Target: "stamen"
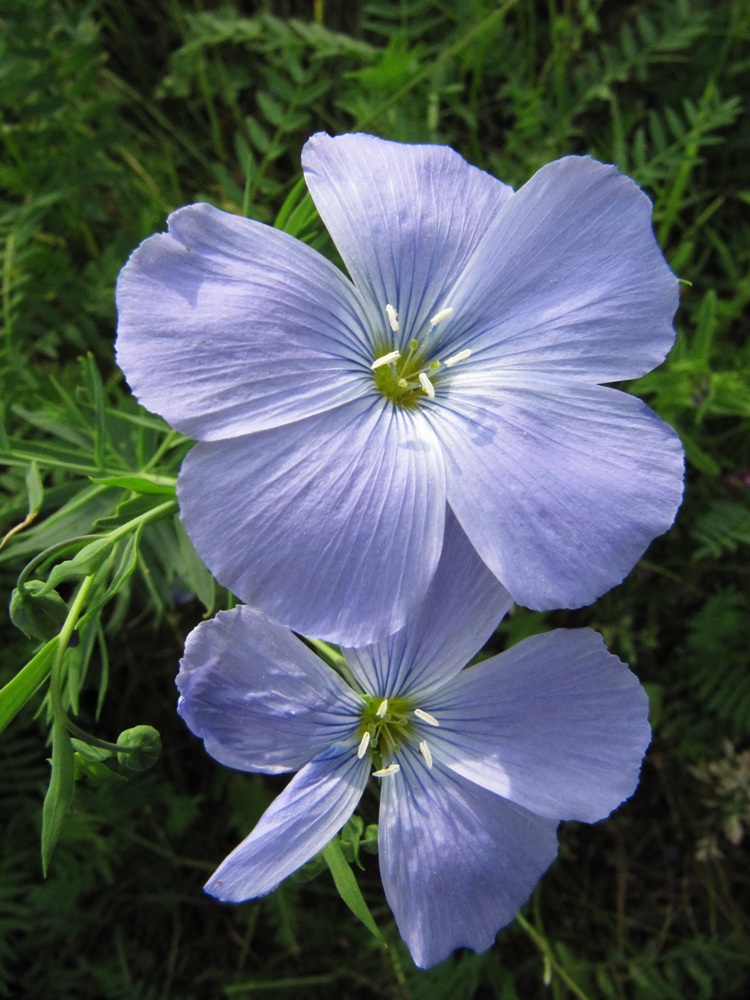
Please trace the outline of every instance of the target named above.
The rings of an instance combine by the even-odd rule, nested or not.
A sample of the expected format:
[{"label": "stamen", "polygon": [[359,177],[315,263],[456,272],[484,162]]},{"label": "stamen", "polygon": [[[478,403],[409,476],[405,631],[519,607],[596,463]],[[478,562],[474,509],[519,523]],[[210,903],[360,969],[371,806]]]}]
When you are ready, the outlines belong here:
[{"label": "stamen", "polygon": [[453,313],[455,309],[448,307],[437,312],[430,320],[430,325],[433,327],[442,321],[449,318]]},{"label": "stamen", "polygon": [[423,371],[419,375],[419,381],[422,388],[431,400],[435,398],[435,390],[427,375]]},{"label": "stamen", "polygon": [[380,718],[384,718],[387,712],[388,704],[388,699],[384,699],[376,712],[376,716]]},{"label": "stamen", "polygon": [[472,352],[470,349],[464,349],[444,361],[443,364],[447,367],[451,367],[469,358]]},{"label": "stamen", "polygon": [[396,350],[388,353],[375,360],[371,365],[371,370],[374,370],[384,365],[389,364],[397,360],[400,356],[400,351]]},{"label": "stamen", "polygon": [[419,719],[434,727],[438,727],[441,725],[436,718],[429,713],[421,709],[416,709],[413,714],[419,718]]},{"label": "stamen", "polygon": [[427,742],[423,740],[419,744],[419,750],[424,758],[429,769],[432,769],[433,764],[433,760],[432,755]]},{"label": "stamen", "polygon": [[369,730],[364,733],[362,737],[357,751],[357,755],[358,759],[362,759],[367,751],[371,739],[371,735]]},{"label": "stamen", "polygon": [[373,772],[373,777],[384,777],[392,775],[400,771],[400,764],[393,763],[379,770]]},{"label": "stamen", "polygon": [[387,304],[385,309],[392,332],[399,332],[398,314],[395,308],[391,304]]}]

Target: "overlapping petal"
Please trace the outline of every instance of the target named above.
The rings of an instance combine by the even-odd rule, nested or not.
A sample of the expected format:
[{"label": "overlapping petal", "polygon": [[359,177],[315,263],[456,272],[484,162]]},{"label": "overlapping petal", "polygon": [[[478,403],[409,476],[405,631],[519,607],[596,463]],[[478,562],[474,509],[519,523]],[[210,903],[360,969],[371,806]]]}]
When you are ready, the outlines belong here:
[{"label": "overlapping petal", "polygon": [[189,634],[177,681],[181,695],[178,710],[191,730],[204,741],[207,751],[223,764],[243,770],[273,773],[296,770],[337,742],[349,740],[354,745],[362,699],[295,636],[270,622],[263,614],[243,605],[201,624]]},{"label": "overlapping petal", "polygon": [[512,193],[511,188],[469,164],[447,146],[398,144],[361,134],[333,137],[319,132],[303,148],[302,161],[307,184],[321,216],[357,286],[369,297],[375,315],[380,315],[384,332],[391,337],[385,314],[386,303],[398,309],[401,342],[405,344],[429,318],[450,303],[444,300],[445,293],[454,283],[465,264]]},{"label": "overlapping petal", "polygon": [[425,597],[412,611],[408,625],[396,633],[368,646],[343,650],[347,660],[364,689],[382,697],[399,696],[419,697],[440,686],[459,672],[487,641],[512,603],[511,596],[480,559],[449,508],[446,515],[445,537],[439,564]]},{"label": "overlapping petal", "polygon": [[435,695],[429,707],[441,723],[429,736],[433,754],[458,774],[549,819],[573,819],[591,822],[604,818],[636,789],[641,760],[650,740],[647,696],[630,669],[605,648],[600,635],[588,629],[556,631],[528,638],[506,652],[469,669]]},{"label": "overlapping petal", "polygon": [[185,434],[200,440],[220,439],[283,424],[317,413],[367,393],[371,383],[367,367],[372,359],[372,337],[358,293],[338,269],[306,245],[273,228],[196,203],[170,215],[168,233],[151,237],[135,251],[118,279],[118,361],[139,400]]},{"label": "overlapping petal", "polygon": [[338,832],[350,817],[362,794],[369,775],[369,761],[358,759],[355,753],[334,749],[314,759],[298,772],[286,788],[267,809],[252,832],[223,862],[205,886],[206,891],[224,901],[239,902],[266,894],[320,851]]},{"label": "overlapping petal", "polygon": [[401,772],[383,779],[379,833],[381,872],[386,895],[401,933],[417,965],[427,968],[447,957],[450,952],[461,946],[483,951],[492,945],[497,930],[511,921],[557,853],[556,822],[542,819],[435,764],[431,771],[419,756],[408,750],[401,754]]},{"label": "overlapping petal", "polygon": [[651,202],[637,186],[613,167],[582,157],[567,157],[542,167],[504,206],[447,298],[456,311],[450,325],[450,350],[472,348],[475,363],[498,363],[506,370],[545,372],[597,382],[615,381],[640,376],[662,362],[674,339],[672,320],[678,304],[678,282],[665,261],[651,229]]},{"label": "overlapping petal", "polygon": [[357,402],[287,426],[224,442],[199,444],[187,455],[178,484],[181,514],[197,550],[219,581],[247,602],[265,611],[271,618],[305,634],[350,644],[366,642],[402,627],[411,609],[426,592],[439,558],[444,531],[445,489],[442,457],[428,424],[377,399]]},{"label": "overlapping petal", "polygon": [[476,550],[519,603],[537,609],[583,606],[622,580],[652,539],[670,527],[682,496],[683,453],[677,435],[637,398],[612,389],[528,374],[497,377],[490,382],[473,374],[456,372],[455,388],[431,418],[446,458],[448,500]]}]

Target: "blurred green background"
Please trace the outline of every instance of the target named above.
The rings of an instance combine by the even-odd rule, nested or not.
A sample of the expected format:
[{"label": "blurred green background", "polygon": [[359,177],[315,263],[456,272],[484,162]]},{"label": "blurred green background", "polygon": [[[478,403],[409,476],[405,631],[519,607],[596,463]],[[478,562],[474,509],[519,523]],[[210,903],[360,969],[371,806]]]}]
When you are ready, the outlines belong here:
[{"label": "blurred green background", "polygon": [[[75,791],[44,881],[39,850],[52,706],[45,681],[52,655],[2,619],[0,684],[32,662],[0,743],[0,997],[65,1000],[198,1000],[227,997],[554,1000],[742,1000],[750,994],[750,873],[743,837],[750,822],[750,686],[748,556],[750,541],[750,210],[750,2],[706,0],[408,0],[179,2],[175,0],[0,0],[1,205],[0,512],[0,587],[7,601],[24,565],[51,546],[61,546],[38,567],[42,578],[86,544],[68,539],[109,532],[108,559],[61,573],[60,595],[69,602],[84,571],[92,579],[91,612],[61,669],[64,708],[84,729],[107,741],[140,722],[159,728],[165,750],[153,769],[137,773],[93,761],[77,746]],[[307,884],[292,880],[263,900],[232,908],[202,895],[201,884],[285,782],[233,773],[213,762],[176,716],[173,681],[184,637],[200,618],[231,601],[203,570],[173,515],[172,483],[188,444],[135,404],[114,364],[114,281],[130,251],[180,205],[199,200],[282,227],[328,253],[332,248],[299,181],[303,141],[320,128],[332,133],[361,130],[402,141],[448,143],[472,162],[516,187],[551,158],[586,152],[629,173],[653,199],[655,231],[672,268],[684,280],[676,346],[664,366],[629,387],[678,429],[689,455],[685,503],[671,532],[656,541],[626,582],[586,610],[548,615],[516,610],[497,631],[493,651],[546,627],[592,625],[637,673],[651,694],[654,737],[636,796],[599,826],[563,824],[559,858],[522,914],[486,954],[461,953],[427,973],[415,969],[395,930],[380,889],[376,858],[364,854],[359,884],[390,945],[385,951],[345,907],[326,872]]]}]

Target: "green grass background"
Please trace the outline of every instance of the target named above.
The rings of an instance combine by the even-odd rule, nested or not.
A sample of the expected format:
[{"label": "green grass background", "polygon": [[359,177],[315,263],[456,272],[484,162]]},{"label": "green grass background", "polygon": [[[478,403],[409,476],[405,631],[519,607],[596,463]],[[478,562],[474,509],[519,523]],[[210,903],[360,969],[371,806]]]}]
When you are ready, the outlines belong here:
[{"label": "green grass background", "polygon": [[[750,5],[747,0],[505,0],[302,0],[210,2],[167,0],[0,0],[0,249],[0,536],[28,520],[0,550],[0,589],[8,598],[24,565],[51,546],[62,545],[32,573],[41,579],[86,544],[66,540],[92,534],[107,535],[107,557],[61,571],[60,595],[70,603],[82,578],[91,579],[90,615],[57,672],[58,707],[104,741],[140,722],[159,728],[165,749],[154,769],[136,774],[78,756],[75,792],[58,795],[60,830],[46,881],[41,877],[40,836],[53,705],[44,671],[28,680],[0,742],[0,997],[65,1000],[205,1000],[248,997],[551,1000],[741,1000],[750,994],[749,877],[744,834],[750,821],[750,590],[750,354],[747,305],[750,294]],[[198,199],[282,227],[326,252],[332,250],[300,183],[300,146],[318,130],[365,130],[396,140],[449,143],[472,162],[517,187],[545,162],[568,153],[589,153],[628,172],[653,198],[655,232],[673,269],[684,280],[676,346],[661,368],[630,386],[680,432],[688,455],[686,499],[673,530],[655,542],[626,582],[586,610],[548,615],[517,610],[494,636],[493,650],[547,627],[593,625],[641,677],[651,695],[654,736],[636,796],[598,826],[563,824],[559,858],[516,921],[486,954],[460,953],[428,973],[414,969],[383,900],[375,858],[363,853],[358,883],[390,946],[384,950],[344,906],[327,871],[310,882],[291,881],[262,901],[223,907],[200,892],[204,879],[247,831],[284,781],[231,773],[213,762],[176,716],[173,680],[184,637],[203,616],[231,602],[204,571],[166,503],[187,444],[133,402],[113,361],[114,281],[129,252],[178,206]],[[10,682],[39,647],[2,619],[0,683]],[[68,736],[57,741],[58,760],[74,761]]]}]

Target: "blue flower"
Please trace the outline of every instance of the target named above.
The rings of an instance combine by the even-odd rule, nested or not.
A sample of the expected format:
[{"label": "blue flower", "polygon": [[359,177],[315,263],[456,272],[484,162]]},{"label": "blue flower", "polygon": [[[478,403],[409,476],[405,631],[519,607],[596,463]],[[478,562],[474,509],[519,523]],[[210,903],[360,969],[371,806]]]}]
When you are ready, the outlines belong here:
[{"label": "blue flower", "polygon": [[487,640],[511,599],[466,541],[453,515],[449,514],[443,555],[425,598],[408,627],[374,644],[343,650],[352,674],[350,686],[294,636],[258,611],[242,605],[198,626],[188,638],[178,680],[181,715],[217,760],[236,769],[271,774],[298,771],[247,838],[225,859],[205,888],[221,900],[238,902],[266,894],[323,848],[352,815],[373,770],[380,787],[379,856],[385,894],[416,964],[431,967],[461,945],[482,951],[492,944],[496,931],[513,917],[557,853],[556,829],[559,819],[599,820],[633,792],[649,736],[647,699],[636,678],[589,629],[550,632],[525,640],[506,652],[465,670],[460,669]]},{"label": "blue flower", "polygon": [[586,605],[624,578],[654,536],[669,528],[682,495],[682,452],[677,436],[638,399],[600,384],[639,376],[660,363],[671,345],[678,287],[652,235],[649,200],[628,177],[588,158],[568,157],[545,166],[516,192],[444,147],[397,144],[367,135],[315,135],[303,149],[303,167],[310,191],[352,279],[306,245],[281,232],[198,203],[171,214],[168,233],[152,236],[135,251],[118,280],[118,360],[139,399],[198,442],[184,463],[178,486],[182,516],[196,548],[218,580],[251,605],[298,632],[352,644],[373,641],[402,627],[428,587],[440,558],[447,509],[453,511],[480,557],[520,604],[540,609]]}]

